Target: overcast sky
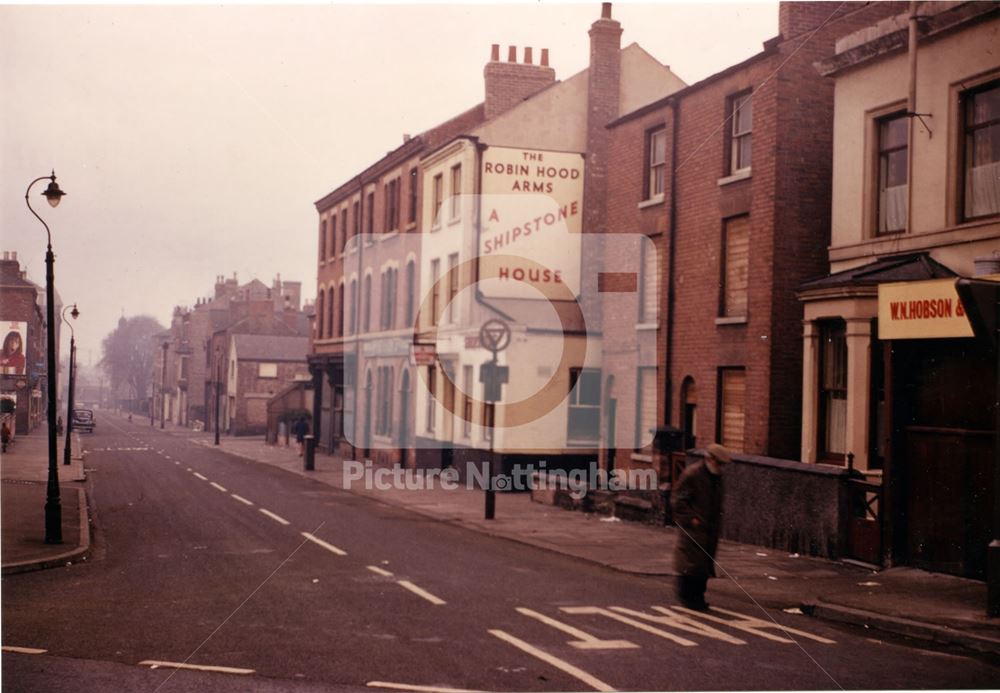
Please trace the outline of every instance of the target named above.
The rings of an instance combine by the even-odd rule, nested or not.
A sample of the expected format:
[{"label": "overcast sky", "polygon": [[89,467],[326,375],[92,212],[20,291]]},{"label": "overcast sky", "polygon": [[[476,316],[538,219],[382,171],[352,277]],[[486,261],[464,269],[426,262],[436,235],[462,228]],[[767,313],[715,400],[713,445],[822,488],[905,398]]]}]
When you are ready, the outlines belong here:
[{"label": "overcast sky", "polygon": [[[100,359],[100,341],[121,315],[150,314],[166,325],[174,305],[188,305],[211,293],[216,275],[237,273],[241,284],[255,276],[269,285],[274,276],[303,281],[305,298],[315,295],[317,217],[312,202],[402,142],[403,133],[416,134],[483,100],[482,71],[492,43],[548,48],[559,80],[587,67],[589,26],[600,14],[600,6],[541,3],[497,5],[251,6],[0,6],[0,250],[15,250],[34,281],[44,283],[45,232],[22,201],[28,182],[54,169],[67,196],[55,211],[44,203],[44,181],[32,190],[33,203],[52,228],[56,263],[56,287],[65,302],[77,302],[82,314],[76,325],[81,364]],[[749,4],[615,4],[614,15],[624,26],[623,46],[636,41],[689,84],[759,52],[762,42],[777,33],[777,3]]]}]

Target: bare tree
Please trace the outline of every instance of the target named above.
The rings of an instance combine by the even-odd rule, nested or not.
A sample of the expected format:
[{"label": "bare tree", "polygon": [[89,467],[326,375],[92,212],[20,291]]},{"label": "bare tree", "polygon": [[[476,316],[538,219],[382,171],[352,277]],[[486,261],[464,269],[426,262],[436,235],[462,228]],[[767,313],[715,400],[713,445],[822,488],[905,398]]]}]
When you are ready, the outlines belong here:
[{"label": "bare tree", "polygon": [[127,385],[132,402],[145,401],[148,396],[155,359],[156,335],[162,332],[166,329],[151,316],[136,316],[121,319],[116,329],[105,337],[102,344],[103,355],[99,365],[108,374],[112,391],[118,391],[123,385]]}]

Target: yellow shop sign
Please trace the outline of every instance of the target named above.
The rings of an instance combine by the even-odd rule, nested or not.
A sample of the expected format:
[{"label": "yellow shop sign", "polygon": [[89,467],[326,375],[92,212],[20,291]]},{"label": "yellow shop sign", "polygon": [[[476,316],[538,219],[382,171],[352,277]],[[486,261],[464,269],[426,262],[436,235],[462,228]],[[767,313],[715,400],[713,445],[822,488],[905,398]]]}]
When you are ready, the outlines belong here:
[{"label": "yellow shop sign", "polygon": [[973,331],[956,291],[954,277],[923,281],[880,284],[878,288],[878,336],[880,340],[973,337]]}]

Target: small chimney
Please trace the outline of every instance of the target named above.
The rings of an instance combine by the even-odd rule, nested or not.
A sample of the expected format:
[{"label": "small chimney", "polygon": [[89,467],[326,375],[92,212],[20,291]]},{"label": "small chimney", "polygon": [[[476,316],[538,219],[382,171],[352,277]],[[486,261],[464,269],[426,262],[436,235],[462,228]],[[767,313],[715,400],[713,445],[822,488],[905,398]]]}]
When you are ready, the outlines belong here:
[{"label": "small chimney", "polygon": [[408,143],[411,139],[411,135],[407,133],[403,133],[403,144]]},{"label": "small chimney", "polygon": [[602,2],[602,10],[601,17],[604,19],[612,19],[612,2]]},{"label": "small chimney", "polygon": [[549,48],[542,48],[541,53],[541,66],[545,67],[549,66]]},{"label": "small chimney", "polygon": [[508,47],[508,56],[507,63],[517,63],[517,47],[513,45]]},{"label": "small chimney", "polygon": [[532,47],[524,47],[524,64],[529,65],[533,64],[533,51]]},{"label": "small chimney", "polygon": [[542,63],[538,65],[533,64],[533,49],[529,47],[524,48],[524,63],[518,63],[517,46],[508,46],[508,58],[506,62],[500,62],[500,44],[491,44],[491,59],[484,68],[485,104],[485,118],[489,120],[510,109],[556,81],[554,71],[548,64],[548,49],[542,49]]},{"label": "small chimney", "polygon": [[499,62],[500,58],[500,44],[492,44],[491,53],[491,62]]}]

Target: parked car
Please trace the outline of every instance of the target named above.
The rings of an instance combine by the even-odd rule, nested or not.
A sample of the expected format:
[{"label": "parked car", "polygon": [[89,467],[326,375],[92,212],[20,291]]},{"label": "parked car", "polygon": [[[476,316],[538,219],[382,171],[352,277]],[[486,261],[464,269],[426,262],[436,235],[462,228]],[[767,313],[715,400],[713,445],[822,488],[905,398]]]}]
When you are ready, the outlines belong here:
[{"label": "parked car", "polygon": [[96,426],[94,418],[93,411],[89,409],[74,409],[72,426],[74,430],[92,432]]}]

